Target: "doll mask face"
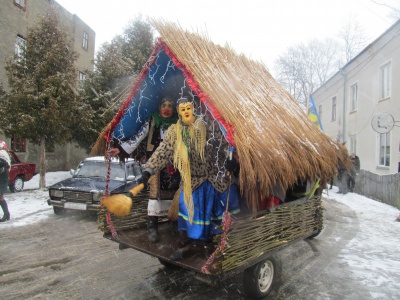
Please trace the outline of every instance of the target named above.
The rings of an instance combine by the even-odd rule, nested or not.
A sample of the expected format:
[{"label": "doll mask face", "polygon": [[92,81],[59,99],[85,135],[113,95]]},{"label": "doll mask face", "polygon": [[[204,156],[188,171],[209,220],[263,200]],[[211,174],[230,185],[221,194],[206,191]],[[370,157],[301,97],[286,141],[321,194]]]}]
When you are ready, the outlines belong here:
[{"label": "doll mask face", "polygon": [[190,102],[186,102],[178,105],[178,112],[182,119],[182,122],[187,125],[188,125],[192,124],[195,120],[196,118],[194,115],[194,111],[193,104]]},{"label": "doll mask face", "polygon": [[166,101],[161,104],[159,112],[162,117],[167,118],[171,117],[173,114],[173,105],[171,101]]}]

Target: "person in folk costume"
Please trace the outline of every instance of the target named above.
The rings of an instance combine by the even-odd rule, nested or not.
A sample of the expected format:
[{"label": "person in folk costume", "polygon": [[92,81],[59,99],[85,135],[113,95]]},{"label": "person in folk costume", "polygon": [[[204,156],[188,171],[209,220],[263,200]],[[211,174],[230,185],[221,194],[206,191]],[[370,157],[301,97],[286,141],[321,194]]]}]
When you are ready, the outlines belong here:
[{"label": "person in folk costume", "polygon": [[4,213],[2,219],[1,217],[0,222],[4,222],[8,220],[10,220],[10,214],[6,200],[4,198],[4,193],[7,192],[9,177],[9,172],[11,165],[11,160],[7,150],[8,150],[8,148],[5,142],[1,140],[0,141],[0,205]]},{"label": "person in folk costume", "polygon": [[[149,177],[167,165],[172,158],[181,175],[178,221],[178,229],[187,235],[186,241],[170,256],[171,260],[180,260],[191,251],[191,240],[209,241],[212,236],[222,232],[217,226],[221,225],[223,213],[228,205],[229,213],[239,213],[238,192],[236,183],[232,184],[232,179],[220,173],[222,168],[231,173],[237,174],[238,163],[233,160],[227,160],[227,151],[229,146],[218,126],[214,126],[213,122],[206,123],[194,114],[194,104],[186,97],[181,97],[178,102],[179,121],[168,129],[164,140],[146,163],[141,182],[146,186]],[[223,163],[218,165],[217,160]]]},{"label": "person in folk costume", "polygon": [[[124,141],[119,141],[114,139],[112,148],[106,152],[111,156],[118,156],[123,161],[131,155],[139,146],[143,140],[147,137],[146,150],[146,154],[140,159],[145,162],[157,148],[163,139],[168,128],[173,124],[177,122],[178,118],[177,114],[174,109],[174,101],[168,97],[163,97],[160,101],[159,106],[159,110],[151,116],[149,120],[145,122],[136,135]],[[180,180],[179,172],[173,166],[171,162],[166,168],[160,169],[157,173],[155,179],[155,184],[150,185],[150,197],[148,207],[148,237],[151,242],[155,243],[159,241],[158,228],[158,217],[165,216],[168,209],[167,205],[171,203],[166,201],[161,201],[157,199],[158,192],[158,188],[163,191],[174,191],[178,189]]]}]

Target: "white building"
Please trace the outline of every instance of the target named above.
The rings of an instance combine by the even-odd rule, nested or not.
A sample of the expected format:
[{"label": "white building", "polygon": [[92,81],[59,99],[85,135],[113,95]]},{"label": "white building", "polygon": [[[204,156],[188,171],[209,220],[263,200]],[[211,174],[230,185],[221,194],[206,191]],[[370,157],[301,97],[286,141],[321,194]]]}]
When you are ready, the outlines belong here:
[{"label": "white building", "polygon": [[[387,175],[400,172],[400,49],[400,21],[398,21],[367,47],[317,90],[313,94],[314,101],[320,116],[324,132],[334,139],[346,143],[348,150],[357,154],[360,158],[362,169],[380,175]],[[394,121],[386,130],[392,129],[387,132],[381,127],[381,133],[376,132],[371,125],[372,120],[382,113],[387,113],[392,116]],[[381,123],[375,121],[375,125],[383,125],[382,119]]]}]

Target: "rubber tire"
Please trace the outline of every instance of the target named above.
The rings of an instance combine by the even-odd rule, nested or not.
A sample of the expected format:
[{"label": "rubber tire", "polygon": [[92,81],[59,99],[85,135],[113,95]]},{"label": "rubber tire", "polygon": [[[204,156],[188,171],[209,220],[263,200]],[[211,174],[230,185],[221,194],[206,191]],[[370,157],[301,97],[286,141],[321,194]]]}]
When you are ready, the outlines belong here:
[{"label": "rubber tire", "polygon": [[322,230],[318,230],[317,232],[306,238],[308,239],[312,239],[316,237],[320,234]]},{"label": "rubber tire", "polygon": [[11,192],[15,193],[17,192],[21,192],[23,191],[24,183],[23,177],[19,176],[17,176],[14,181],[9,187]]},{"label": "rubber tire", "polygon": [[66,213],[66,209],[65,208],[53,206],[54,213],[57,215],[64,215]]},{"label": "rubber tire", "polygon": [[169,269],[176,269],[180,268],[180,267],[163,259],[162,258],[158,258],[159,262],[165,267]]},{"label": "rubber tire", "polygon": [[260,299],[265,297],[269,295],[275,288],[279,284],[281,271],[281,264],[271,256],[263,261],[245,270],[243,277],[244,289],[247,295],[251,297],[256,299]]}]

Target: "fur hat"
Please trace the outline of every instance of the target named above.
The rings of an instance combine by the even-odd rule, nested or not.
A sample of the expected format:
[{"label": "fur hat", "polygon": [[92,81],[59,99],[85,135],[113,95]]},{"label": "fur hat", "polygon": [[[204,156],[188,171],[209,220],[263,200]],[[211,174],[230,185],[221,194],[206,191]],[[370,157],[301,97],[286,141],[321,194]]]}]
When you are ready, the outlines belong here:
[{"label": "fur hat", "polygon": [[173,97],[170,97],[166,96],[162,98],[159,103],[159,109],[163,103],[167,101],[171,102],[174,107],[175,105],[175,101],[171,98]]}]

